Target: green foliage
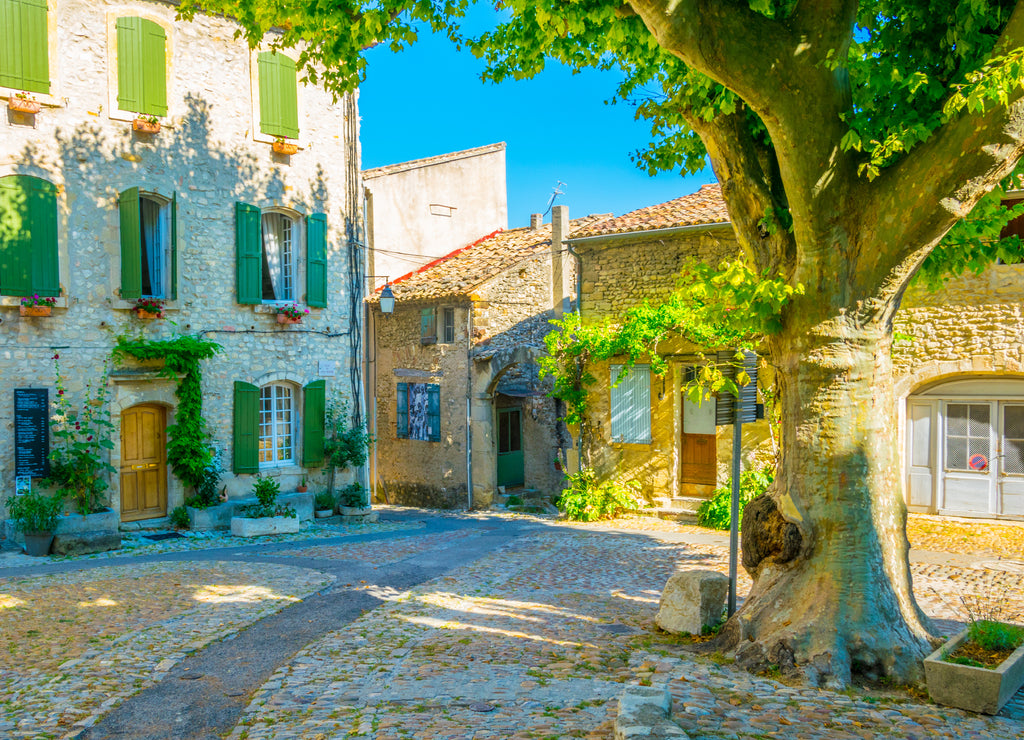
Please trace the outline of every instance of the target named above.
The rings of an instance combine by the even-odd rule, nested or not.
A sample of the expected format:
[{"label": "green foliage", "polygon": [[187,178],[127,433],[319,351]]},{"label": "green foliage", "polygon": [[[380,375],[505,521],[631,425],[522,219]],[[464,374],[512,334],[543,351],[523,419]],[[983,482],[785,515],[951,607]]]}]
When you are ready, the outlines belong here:
[{"label": "green foliage", "polygon": [[335,500],[333,495],[328,491],[322,491],[315,494],[315,508],[318,510],[333,510],[335,505]]},{"label": "green foliage", "polygon": [[203,509],[211,507],[219,503],[220,499],[219,488],[223,473],[222,460],[222,454],[219,448],[210,447],[210,454],[208,464],[204,467],[202,476],[195,486],[195,494],[186,499],[186,505],[198,509]]},{"label": "green foliage", "polygon": [[272,508],[275,504],[280,491],[280,483],[274,478],[266,476],[257,475],[253,484],[252,492],[257,499],[260,505],[265,508]]},{"label": "green foliage", "polygon": [[[725,486],[715,489],[711,498],[700,505],[697,515],[697,525],[718,530],[729,530],[731,521],[731,499],[732,481],[731,477]],[[739,526],[741,526],[744,507],[752,500],[766,491],[774,479],[774,469],[771,465],[757,470],[748,470],[740,473],[739,508]]]},{"label": "green foliage", "polygon": [[105,362],[96,385],[88,381],[81,406],[77,407],[71,402],[61,370],[59,352],[53,355],[56,389],[55,412],[50,419],[50,427],[53,443],[50,453],[50,473],[45,483],[56,488],[59,497],[72,499],[79,513],[87,515],[107,505],[109,484],[107,476],[117,471],[109,463],[109,451],[115,446],[111,438],[113,427],[107,402],[109,363]]},{"label": "green foliage", "polygon": [[28,534],[37,534],[52,533],[56,528],[57,518],[61,513],[63,505],[63,499],[59,494],[54,496],[46,496],[34,490],[28,493],[16,495],[8,499],[7,503],[8,513],[18,531]]},{"label": "green foliage", "polygon": [[620,484],[614,481],[597,482],[596,471],[590,468],[586,468],[567,477],[568,487],[563,490],[557,504],[570,520],[587,522],[613,518],[622,513],[641,510],[646,504],[640,492],[640,485],[635,480]]},{"label": "green foliage", "polygon": [[202,389],[201,360],[212,358],[223,348],[214,342],[186,335],[167,340],[149,339],[141,335],[135,338],[119,336],[114,351],[114,357],[129,356],[141,361],[163,359],[165,363],[161,373],[164,377],[176,380],[180,377],[175,392],[177,398],[176,423],[167,426],[167,460],[175,475],[187,485],[194,487],[208,484],[212,453],[209,443],[210,437],[202,412]]},{"label": "green foliage", "polygon": [[178,506],[173,509],[169,516],[170,524],[177,529],[188,529],[190,525],[190,520],[186,506]]},{"label": "green foliage", "polygon": [[976,620],[970,622],[968,626],[968,639],[974,642],[987,651],[999,651],[1014,650],[1024,643],[1024,627],[991,620]]},{"label": "green foliage", "polygon": [[324,444],[325,461],[328,469],[328,490],[333,492],[335,472],[339,470],[343,471],[350,467],[358,467],[365,464],[374,439],[363,424],[357,424],[349,420],[347,399],[337,391],[327,402],[325,417]]},{"label": "green foliage", "polygon": [[356,508],[366,506],[366,489],[358,482],[354,482],[339,491],[338,499],[341,506]]}]

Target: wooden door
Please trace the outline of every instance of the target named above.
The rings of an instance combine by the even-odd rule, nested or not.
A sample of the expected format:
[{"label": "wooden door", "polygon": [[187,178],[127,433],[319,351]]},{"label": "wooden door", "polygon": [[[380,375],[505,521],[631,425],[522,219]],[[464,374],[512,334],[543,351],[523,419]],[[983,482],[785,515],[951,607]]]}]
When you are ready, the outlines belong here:
[{"label": "wooden door", "polygon": [[167,487],[165,435],[166,417],[164,408],[154,405],[141,405],[126,410],[121,417],[121,460],[120,479],[121,501],[121,521],[131,521],[167,516]]},{"label": "wooden door", "polygon": [[716,452],[716,434],[687,434],[683,433],[681,443],[681,482],[686,483],[716,486],[717,471]]}]

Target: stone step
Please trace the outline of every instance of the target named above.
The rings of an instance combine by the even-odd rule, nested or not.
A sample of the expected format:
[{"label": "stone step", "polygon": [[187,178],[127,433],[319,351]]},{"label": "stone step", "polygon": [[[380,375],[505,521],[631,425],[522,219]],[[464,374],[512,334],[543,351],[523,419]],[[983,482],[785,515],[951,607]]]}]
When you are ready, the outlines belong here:
[{"label": "stone step", "polygon": [[660,507],[655,510],[655,515],[662,519],[679,522],[679,523],[694,524],[697,522],[696,510],[681,509],[669,507]]},{"label": "stone step", "polygon": [[699,508],[707,499],[698,497],[658,497],[655,501],[656,505],[660,508],[684,510],[695,513]]}]

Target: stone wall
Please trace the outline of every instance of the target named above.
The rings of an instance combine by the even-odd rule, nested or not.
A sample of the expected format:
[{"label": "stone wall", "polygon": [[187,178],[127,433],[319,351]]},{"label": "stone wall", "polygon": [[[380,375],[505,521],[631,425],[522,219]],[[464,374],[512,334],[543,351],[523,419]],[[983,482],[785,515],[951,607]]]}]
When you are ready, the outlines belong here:
[{"label": "stone wall", "polygon": [[[204,415],[229,468],[232,460],[233,382],[288,381],[298,388],[321,377],[351,398],[350,372],[358,328],[350,311],[352,290],[361,290],[346,235],[347,221],[361,218],[351,204],[358,203],[357,116],[354,96],[333,102],[328,92],[299,85],[300,152],[290,157],[273,154],[267,137],[259,133],[252,100],[253,56],[228,19],[199,16],[191,23],[175,21],[172,2],[111,2],[95,0],[51,4],[57,46],[50,65],[56,96],[39,96],[45,107],[30,119],[4,116],[0,175],[23,174],[45,178],[58,186],[61,299],[51,318],[21,318],[16,297],[0,297],[0,375],[8,380],[0,396],[0,426],[6,433],[0,449],[0,500],[12,491],[14,483],[13,387],[53,387],[52,348],[59,347],[71,398],[79,398],[87,383],[96,381],[119,333],[165,339],[186,332],[219,342],[226,351],[203,365]],[[324,212],[328,221],[328,307],[314,310],[298,327],[282,327],[270,306],[239,305],[236,300],[235,201],[243,201],[261,208],[280,208],[299,217]],[[178,299],[167,303],[164,320],[139,321],[120,297],[120,230],[118,194],[131,186],[168,198],[177,193]],[[136,14],[159,21],[168,31],[168,114],[156,135],[133,134],[130,120],[112,108],[109,70],[115,16]],[[120,439],[120,412],[140,402],[164,405],[174,421],[173,383],[150,376],[122,372],[111,385],[115,443]],[[287,492],[309,471],[295,465],[273,470]],[[232,497],[248,494],[252,476],[229,477],[225,482]],[[305,249],[299,245],[296,297],[305,301]],[[183,503],[183,487],[169,474],[168,508]],[[114,509],[119,507],[119,476],[113,475],[111,488]],[[120,458],[119,444],[110,458],[116,468]]]}]

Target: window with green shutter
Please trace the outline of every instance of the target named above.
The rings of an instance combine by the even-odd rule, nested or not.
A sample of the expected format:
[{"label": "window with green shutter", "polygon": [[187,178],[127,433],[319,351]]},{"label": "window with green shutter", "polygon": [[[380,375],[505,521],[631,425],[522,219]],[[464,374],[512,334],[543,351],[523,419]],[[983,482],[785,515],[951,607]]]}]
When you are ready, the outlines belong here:
[{"label": "window with green shutter", "polygon": [[117,39],[118,105],[121,110],[136,112],[144,115],[165,116],[167,111],[166,52],[166,32],[157,22],[138,17],[123,17],[116,20]]},{"label": "window with green shutter", "polygon": [[257,386],[236,380],[234,387],[233,469],[236,474],[246,473],[255,474],[259,469],[260,402],[260,390]]},{"label": "window with green shutter", "polygon": [[47,17],[47,0],[0,0],[0,86],[33,92],[50,94],[50,83],[48,56],[49,47]]},{"label": "window with green shutter", "polygon": [[262,302],[262,256],[261,211],[255,206],[239,202],[236,205],[236,258],[237,280],[237,299],[239,304],[258,304]]},{"label": "window with green shutter", "polygon": [[35,177],[20,175],[13,175],[0,178],[0,295],[27,296],[36,295],[54,297],[60,295],[56,188],[52,183]]},{"label": "window with green shutter", "polygon": [[327,306],[327,223],[325,214],[313,214],[307,218],[307,262],[306,271],[307,293],[306,301],[309,306],[322,308]]},{"label": "window with green shutter", "polygon": [[176,297],[176,196],[169,201],[147,194],[140,194],[139,188],[132,188],[122,192],[119,199],[121,251],[121,282],[120,297],[124,300],[135,300],[141,297],[166,299]]},{"label": "window with green shutter", "polygon": [[277,52],[262,52],[257,55],[260,104],[260,131],[265,134],[290,138],[298,138],[299,132],[297,102],[297,79],[295,62],[288,57]]},{"label": "window with green shutter", "polygon": [[314,467],[322,465],[324,461],[324,444],[326,401],[326,381],[318,380],[310,383],[304,387],[302,423],[303,427],[303,442],[302,464],[306,466]]}]

